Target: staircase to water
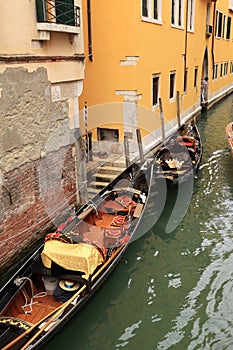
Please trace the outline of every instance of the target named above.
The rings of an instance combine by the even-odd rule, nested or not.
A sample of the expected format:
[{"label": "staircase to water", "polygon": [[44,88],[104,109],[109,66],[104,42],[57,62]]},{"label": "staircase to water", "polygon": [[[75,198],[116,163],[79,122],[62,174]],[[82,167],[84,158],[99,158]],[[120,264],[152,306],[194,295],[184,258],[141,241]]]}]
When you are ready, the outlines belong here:
[{"label": "staircase to water", "polygon": [[88,198],[91,198],[112,181],[121,173],[125,170],[126,166],[125,165],[125,157],[121,157],[115,160],[106,161],[98,166],[92,175],[89,175],[89,179],[87,187],[88,194]]}]

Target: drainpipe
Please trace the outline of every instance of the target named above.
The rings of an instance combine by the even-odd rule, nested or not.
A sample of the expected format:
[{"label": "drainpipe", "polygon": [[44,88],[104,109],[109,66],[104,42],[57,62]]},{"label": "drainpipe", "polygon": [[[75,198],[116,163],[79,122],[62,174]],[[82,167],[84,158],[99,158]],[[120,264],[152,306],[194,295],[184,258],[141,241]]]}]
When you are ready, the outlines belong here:
[{"label": "drainpipe", "polygon": [[183,86],[185,86],[185,78],[187,66],[187,37],[188,33],[187,29],[188,23],[188,0],[186,2],[186,17],[185,21],[186,19],[185,28],[185,45],[184,62],[184,75]]},{"label": "drainpipe", "polygon": [[92,35],[91,18],[91,0],[87,0],[87,13],[88,29],[88,56],[90,61],[93,61],[92,46]]},{"label": "drainpipe", "polygon": [[212,59],[212,67],[214,68],[215,61],[214,56],[214,51],[215,35],[215,27],[216,11],[216,4],[217,0],[214,0],[214,4],[213,17],[213,24],[212,39],[212,45],[211,49]]}]

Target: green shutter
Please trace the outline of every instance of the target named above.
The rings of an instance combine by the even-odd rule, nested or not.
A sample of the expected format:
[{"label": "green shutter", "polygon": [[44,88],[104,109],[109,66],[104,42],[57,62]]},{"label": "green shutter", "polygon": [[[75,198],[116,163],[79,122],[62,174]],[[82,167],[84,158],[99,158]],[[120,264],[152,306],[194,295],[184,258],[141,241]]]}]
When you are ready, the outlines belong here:
[{"label": "green shutter", "polygon": [[36,0],[36,4],[37,20],[38,22],[42,22],[46,21],[46,13],[44,0]]}]

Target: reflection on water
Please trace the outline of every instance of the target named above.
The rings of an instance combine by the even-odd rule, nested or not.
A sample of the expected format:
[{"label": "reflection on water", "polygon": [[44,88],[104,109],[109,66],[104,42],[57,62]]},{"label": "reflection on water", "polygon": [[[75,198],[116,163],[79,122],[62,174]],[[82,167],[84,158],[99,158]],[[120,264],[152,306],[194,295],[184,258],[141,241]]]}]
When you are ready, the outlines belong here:
[{"label": "reflection on water", "polygon": [[198,123],[202,138],[204,149],[201,167],[195,179],[191,202],[183,219],[173,231],[166,230],[174,204],[177,200],[177,193],[170,192],[169,202],[158,221],[147,234],[131,244],[125,256],[105,285],[98,292],[87,306],[79,312],[76,318],[69,323],[68,327],[52,340],[46,350],[63,349],[69,344],[69,350],[94,350],[125,349],[129,350],[172,349],[180,350],[233,349],[233,235],[232,228],[233,206],[233,158],[228,149],[225,134],[225,126],[233,117],[232,96],[230,96],[202,116]]}]

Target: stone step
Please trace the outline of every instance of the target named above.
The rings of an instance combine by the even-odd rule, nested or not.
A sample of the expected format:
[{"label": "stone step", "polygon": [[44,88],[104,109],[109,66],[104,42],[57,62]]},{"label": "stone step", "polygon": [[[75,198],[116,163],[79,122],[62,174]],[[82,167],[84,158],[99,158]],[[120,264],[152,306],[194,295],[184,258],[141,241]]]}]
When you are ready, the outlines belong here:
[{"label": "stone step", "polygon": [[126,164],[125,159],[122,159],[120,158],[114,161],[108,161],[103,164],[103,166],[117,167],[121,168],[125,168]]},{"label": "stone step", "polygon": [[108,173],[115,174],[116,176],[124,171],[125,169],[124,167],[112,166],[104,166],[98,169],[98,173]]},{"label": "stone step", "polygon": [[91,181],[88,185],[88,191],[91,190],[96,189],[100,190],[101,189],[109,184],[109,182],[99,181]]},{"label": "stone step", "polygon": [[89,198],[96,194],[103,188],[109,184],[112,181],[121,173],[125,170],[125,165],[124,160],[119,162],[117,161],[104,163],[101,167],[98,168],[97,172],[92,175],[92,177],[93,181],[89,182],[88,187],[87,189]]},{"label": "stone step", "polygon": [[104,182],[109,181],[111,182],[114,179],[116,178],[116,174],[102,173],[97,173],[93,174],[93,179],[94,177],[97,181],[97,179],[102,179],[106,181]]}]

